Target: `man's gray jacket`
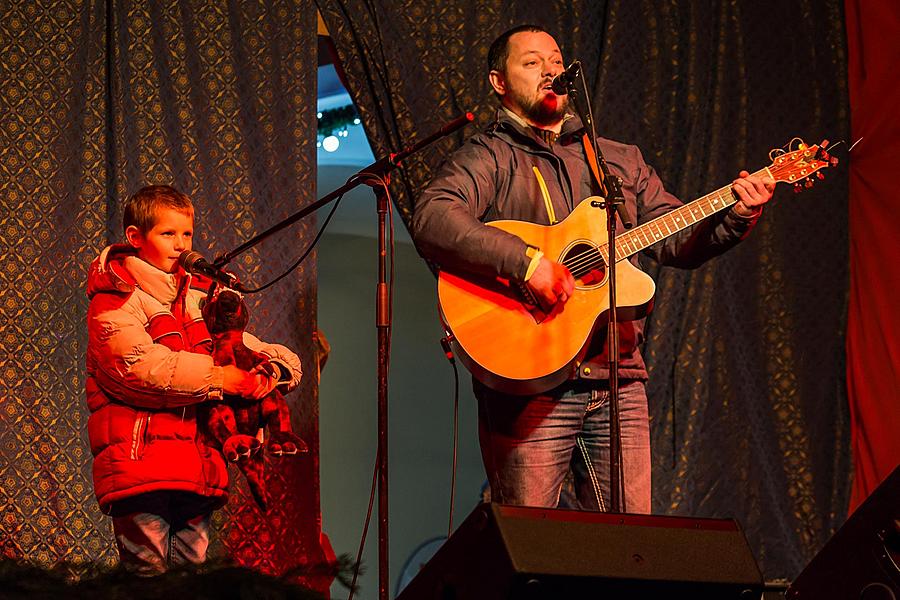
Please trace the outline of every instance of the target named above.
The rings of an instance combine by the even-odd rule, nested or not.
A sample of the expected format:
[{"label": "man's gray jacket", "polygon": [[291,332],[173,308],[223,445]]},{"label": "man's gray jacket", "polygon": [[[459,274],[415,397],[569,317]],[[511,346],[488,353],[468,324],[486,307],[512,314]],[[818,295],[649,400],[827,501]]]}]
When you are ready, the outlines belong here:
[{"label": "man's gray jacket", "polygon": [[[558,139],[549,145],[534,131],[500,109],[494,122],[483,132],[472,137],[447,160],[431,183],[416,200],[411,232],[421,254],[444,270],[502,277],[516,282],[524,279],[531,259],[526,255],[527,244],[519,238],[483,223],[503,218],[547,225],[563,220],[581,200],[597,194],[586,160],[582,140],[583,128],[579,118],[567,118]],[[729,208],[644,250],[662,264],[691,269],[734,246],[749,233],[757,218],[744,218]],[[679,200],[665,190],[655,170],[645,163],[639,148],[598,137],[598,145],[612,173],[622,178],[626,209],[635,225],[647,222],[683,205]],[[639,349],[643,336],[643,320],[620,322],[620,379],[646,379],[647,373]],[[578,376],[593,379],[608,379],[605,336],[603,328],[596,334]]]}]

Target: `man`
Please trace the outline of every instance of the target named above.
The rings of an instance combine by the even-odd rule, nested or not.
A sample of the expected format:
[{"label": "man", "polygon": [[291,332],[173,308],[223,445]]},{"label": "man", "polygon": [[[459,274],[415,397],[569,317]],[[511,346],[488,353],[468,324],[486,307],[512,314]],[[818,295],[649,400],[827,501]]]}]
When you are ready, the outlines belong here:
[{"label": "man", "polygon": [[[417,201],[411,229],[419,249],[428,259],[453,272],[495,276],[523,283],[546,310],[562,310],[576,287],[570,270],[511,234],[483,223],[499,219],[511,219],[547,225],[562,221],[581,200],[596,193],[582,143],[583,125],[568,110],[568,97],[555,95],[549,84],[565,67],[555,39],[539,27],[528,25],[509,30],[494,41],[488,55],[490,82],[501,103],[495,122],[455,152]],[[574,476],[575,508],[609,511],[608,408],[608,365],[605,330],[597,332],[575,377],[549,391],[531,396],[506,395],[474,380],[474,390],[479,403],[479,435],[483,458],[494,501],[522,505],[556,507],[567,472]],[[619,396],[625,511],[644,513],[650,512],[650,450],[645,367],[639,351],[643,321],[620,321]],[[733,185],[739,201],[728,209],[647,249],[662,264],[691,268],[735,245],[748,234],[770,197],[775,182],[754,177],[743,171]],[[683,205],[664,188],[637,148],[598,137],[598,144],[613,174],[622,178],[626,209],[635,223],[647,222]]]}]

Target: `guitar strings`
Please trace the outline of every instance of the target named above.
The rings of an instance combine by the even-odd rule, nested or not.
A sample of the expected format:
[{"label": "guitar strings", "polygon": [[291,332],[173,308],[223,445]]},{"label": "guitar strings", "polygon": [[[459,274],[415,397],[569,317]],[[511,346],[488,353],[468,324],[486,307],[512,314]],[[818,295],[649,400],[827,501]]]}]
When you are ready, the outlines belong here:
[{"label": "guitar strings", "polygon": [[[723,192],[730,191],[733,186],[727,185],[711,193],[640,226],[634,231],[627,234],[631,239],[630,243],[634,245],[635,239],[642,246],[637,250],[626,253],[616,260],[623,260],[632,254],[661,240],[725,208],[734,202],[728,202],[731,197],[723,197]],[[577,277],[583,276],[596,268],[607,264],[609,242],[600,246],[590,248],[586,251],[567,258],[562,263]],[[704,216],[700,219],[696,218],[695,208],[699,202],[711,200],[713,197],[725,201],[726,205],[719,209],[709,206],[714,211],[708,215],[701,212]],[[650,239],[648,234],[654,226],[662,237]],[[616,237],[616,242],[628,243],[624,235]],[[693,223],[688,223],[687,216],[693,218]],[[679,226],[677,222],[679,217],[684,224]],[[665,226],[667,233],[663,233],[661,225]]]},{"label": "guitar strings", "polygon": [[[624,246],[631,245],[632,249],[621,256],[617,261],[626,259],[633,254],[709,217],[735,203],[733,185],[729,184],[698,199],[673,210],[642,225],[633,231],[616,237],[613,242],[617,244],[616,249],[629,250]],[[600,266],[608,264],[609,248],[610,241],[602,245],[589,248],[585,251],[566,258],[562,262],[572,273],[574,277],[580,277]],[[713,204],[709,204],[710,214],[705,213],[702,206],[703,201],[709,203],[713,198],[717,201]],[[768,168],[757,171],[754,175],[766,174]],[[698,219],[695,211],[699,207],[702,217]],[[656,232],[651,240],[647,233],[652,233],[655,226]],[[723,205],[718,207],[714,205],[721,201]],[[664,233],[661,226],[665,227],[667,233]],[[635,251],[634,246],[639,246]],[[858,143],[862,138],[854,143]]]},{"label": "guitar strings", "polygon": [[563,263],[572,273],[575,278],[580,277],[588,273],[598,266],[603,266],[606,262],[598,249],[593,249],[574,257],[575,260],[564,260]]}]

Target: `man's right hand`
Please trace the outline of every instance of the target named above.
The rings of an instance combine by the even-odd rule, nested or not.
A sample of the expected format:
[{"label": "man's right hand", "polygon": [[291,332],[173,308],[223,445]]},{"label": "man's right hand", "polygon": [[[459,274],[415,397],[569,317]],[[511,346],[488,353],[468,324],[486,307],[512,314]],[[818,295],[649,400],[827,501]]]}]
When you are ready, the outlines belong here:
[{"label": "man's right hand", "polygon": [[575,288],[575,280],[567,267],[545,257],[541,257],[538,266],[526,284],[543,308],[548,310],[558,303],[565,303],[571,296]]},{"label": "man's right hand", "polygon": [[223,390],[225,394],[237,395],[250,400],[259,400],[270,393],[278,382],[276,378],[269,376],[263,372],[257,372],[251,373],[243,370],[233,365],[222,366],[224,375]]}]

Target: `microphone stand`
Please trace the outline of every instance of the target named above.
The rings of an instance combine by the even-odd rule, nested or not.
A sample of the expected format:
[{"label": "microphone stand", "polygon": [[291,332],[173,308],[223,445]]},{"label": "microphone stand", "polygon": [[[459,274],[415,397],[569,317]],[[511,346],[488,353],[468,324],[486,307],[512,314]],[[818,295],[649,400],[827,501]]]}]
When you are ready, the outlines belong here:
[{"label": "microphone stand", "polygon": [[[618,390],[619,336],[616,297],[616,234],[617,214],[627,230],[634,226],[625,209],[620,177],[612,174],[598,146],[589,99],[580,63],[576,60],[578,77],[565,77],[566,94],[572,98],[576,111],[589,135],[593,155],[585,145],[588,164],[604,198],[604,202],[595,202],[594,206],[606,209],[608,246],[608,258],[607,271],[609,296],[607,349],[608,353],[610,399],[609,404],[610,438],[610,496],[611,512],[626,512],[621,451],[621,437]],[[581,98],[575,85],[576,79],[581,80],[585,95]]]},{"label": "microphone stand", "polygon": [[345,184],[234,249],[215,259],[214,264],[220,268],[238,256],[275,234],[364,183],[374,188],[377,200],[378,228],[378,279],[376,292],[377,364],[377,417],[378,445],[376,457],[376,467],[378,474],[378,526],[379,600],[388,600],[389,579],[388,528],[388,432],[387,408],[389,349],[388,343],[391,324],[391,312],[387,279],[385,222],[388,209],[388,196],[382,184],[387,185],[390,173],[407,157],[435,141],[474,121],[474,114],[466,112],[419,142],[380,159],[351,176]]}]

